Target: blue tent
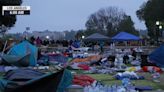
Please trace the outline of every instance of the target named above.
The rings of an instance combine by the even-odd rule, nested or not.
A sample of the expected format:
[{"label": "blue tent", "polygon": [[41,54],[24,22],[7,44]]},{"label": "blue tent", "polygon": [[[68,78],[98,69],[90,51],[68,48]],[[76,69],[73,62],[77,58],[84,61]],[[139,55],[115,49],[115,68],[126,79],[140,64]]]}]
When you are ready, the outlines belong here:
[{"label": "blue tent", "polygon": [[29,62],[30,66],[35,66],[37,63],[37,57],[38,51],[37,47],[33,45],[27,41],[24,41],[14,46],[9,50],[8,55],[12,55],[19,56],[30,54],[30,60],[29,58],[30,61]]},{"label": "blue tent", "polygon": [[158,48],[153,51],[149,56],[149,58],[152,62],[157,64],[158,65],[162,67],[164,67],[164,44],[162,45]]},{"label": "blue tent", "polygon": [[117,36],[112,37],[112,40],[115,41],[135,41],[140,40],[140,38],[136,36],[126,32],[121,32],[116,35]]}]

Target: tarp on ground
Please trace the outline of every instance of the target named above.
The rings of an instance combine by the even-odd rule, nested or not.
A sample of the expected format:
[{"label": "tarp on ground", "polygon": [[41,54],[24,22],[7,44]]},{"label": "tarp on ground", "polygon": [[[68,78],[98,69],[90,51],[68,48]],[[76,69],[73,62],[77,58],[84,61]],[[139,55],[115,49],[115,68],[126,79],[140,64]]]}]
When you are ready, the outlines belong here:
[{"label": "tarp on ground", "polygon": [[12,71],[11,71],[7,73],[4,77],[6,78],[2,80],[0,80],[0,91],[3,92],[64,92],[65,88],[66,88],[72,84],[72,80],[73,78],[71,73],[67,70],[62,70],[56,73],[49,73],[45,74],[35,70],[29,69],[20,69]]},{"label": "tarp on ground", "polygon": [[86,41],[106,41],[110,39],[109,37],[103,35],[98,33],[95,33],[89,36],[84,39]]},{"label": "tarp on ground", "polygon": [[19,56],[25,55],[29,53],[30,55],[30,59],[29,63],[30,61],[30,66],[35,66],[37,63],[38,49],[38,48],[27,41],[25,41],[27,40],[23,41],[20,43],[14,46],[9,50],[8,55],[12,55]]},{"label": "tarp on ground", "polygon": [[149,56],[149,60],[152,62],[157,64],[158,66],[163,67],[164,67],[164,44],[162,45],[158,48],[153,51]]},{"label": "tarp on ground", "polygon": [[68,58],[61,54],[49,54],[49,62],[54,63],[52,62],[57,62],[62,64],[66,64],[68,60]]},{"label": "tarp on ground", "polygon": [[125,32],[121,32],[119,33],[113,37],[112,38],[113,41],[135,41],[140,40],[140,38],[132,34]]}]

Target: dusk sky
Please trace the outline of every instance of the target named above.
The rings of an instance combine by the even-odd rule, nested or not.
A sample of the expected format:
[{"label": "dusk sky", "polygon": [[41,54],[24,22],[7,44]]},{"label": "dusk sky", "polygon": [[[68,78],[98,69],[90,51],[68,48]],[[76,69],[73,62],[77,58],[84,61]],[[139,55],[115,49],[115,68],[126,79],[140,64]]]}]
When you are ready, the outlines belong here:
[{"label": "dusk sky", "polygon": [[23,0],[23,5],[31,6],[31,13],[32,14],[23,16],[19,15],[17,18],[17,21],[15,25],[10,31],[11,32],[21,32],[25,31],[26,26],[31,28],[30,31],[43,31],[49,29],[47,30],[53,31],[57,31],[72,30],[70,29],[76,30],[81,29],[85,29],[85,23],[90,15],[91,14],[97,11],[102,8],[105,8],[110,6],[114,6],[124,10],[123,11],[127,14],[131,16],[135,24],[135,28],[138,29],[146,29],[144,23],[139,21],[136,15],[136,12],[143,3],[144,2],[148,0]]}]

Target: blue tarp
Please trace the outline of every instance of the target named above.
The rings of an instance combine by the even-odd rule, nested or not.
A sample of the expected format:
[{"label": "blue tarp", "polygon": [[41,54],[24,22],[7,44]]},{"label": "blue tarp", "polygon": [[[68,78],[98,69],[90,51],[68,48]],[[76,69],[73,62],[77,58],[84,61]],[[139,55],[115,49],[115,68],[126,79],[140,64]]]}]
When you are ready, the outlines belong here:
[{"label": "blue tarp", "polygon": [[30,66],[35,66],[37,63],[37,57],[38,51],[37,47],[33,45],[27,41],[24,41],[14,46],[9,50],[8,54],[11,55],[19,55],[17,56],[26,55],[28,53],[30,53],[30,59],[29,63],[30,61]]},{"label": "blue tarp", "polygon": [[117,36],[112,37],[112,40],[115,41],[133,41],[140,40],[140,38],[136,36],[126,32],[121,32],[116,35]]},{"label": "blue tarp", "polygon": [[80,47],[80,41],[74,41],[72,44],[73,47],[78,48]]},{"label": "blue tarp", "polygon": [[162,45],[158,48],[153,51],[149,56],[149,59],[154,63],[155,63],[161,67],[164,67],[164,44]]}]

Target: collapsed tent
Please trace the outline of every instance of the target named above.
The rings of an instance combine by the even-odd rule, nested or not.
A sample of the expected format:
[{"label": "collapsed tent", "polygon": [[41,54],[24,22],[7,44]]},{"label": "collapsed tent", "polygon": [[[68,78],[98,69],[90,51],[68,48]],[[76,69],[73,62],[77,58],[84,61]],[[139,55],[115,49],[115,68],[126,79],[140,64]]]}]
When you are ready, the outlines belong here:
[{"label": "collapsed tent", "polygon": [[21,66],[25,67],[29,65],[30,54],[28,52],[28,54],[17,56],[19,55],[10,55],[4,54],[2,57],[3,63],[4,65],[8,65]]},{"label": "collapsed tent", "polygon": [[37,47],[33,45],[27,41],[24,41],[12,47],[9,51],[7,55],[22,56],[26,56],[24,55],[30,54],[29,65],[31,66],[35,66],[37,63],[37,57],[38,51]]},{"label": "collapsed tent", "polygon": [[5,92],[64,92],[64,89],[71,85],[73,77],[72,77],[71,73],[67,70],[62,70],[56,73],[49,73],[45,74],[41,72],[31,69],[17,69],[19,70],[10,71],[3,77],[6,79],[0,80],[0,91]]},{"label": "collapsed tent", "polygon": [[121,32],[119,33],[113,37],[112,38],[113,41],[135,41],[140,40],[140,38],[136,36],[126,32]]},{"label": "collapsed tent", "polygon": [[153,51],[149,56],[149,60],[152,62],[157,64],[158,66],[163,67],[164,67],[164,44],[162,45],[158,48]]}]

